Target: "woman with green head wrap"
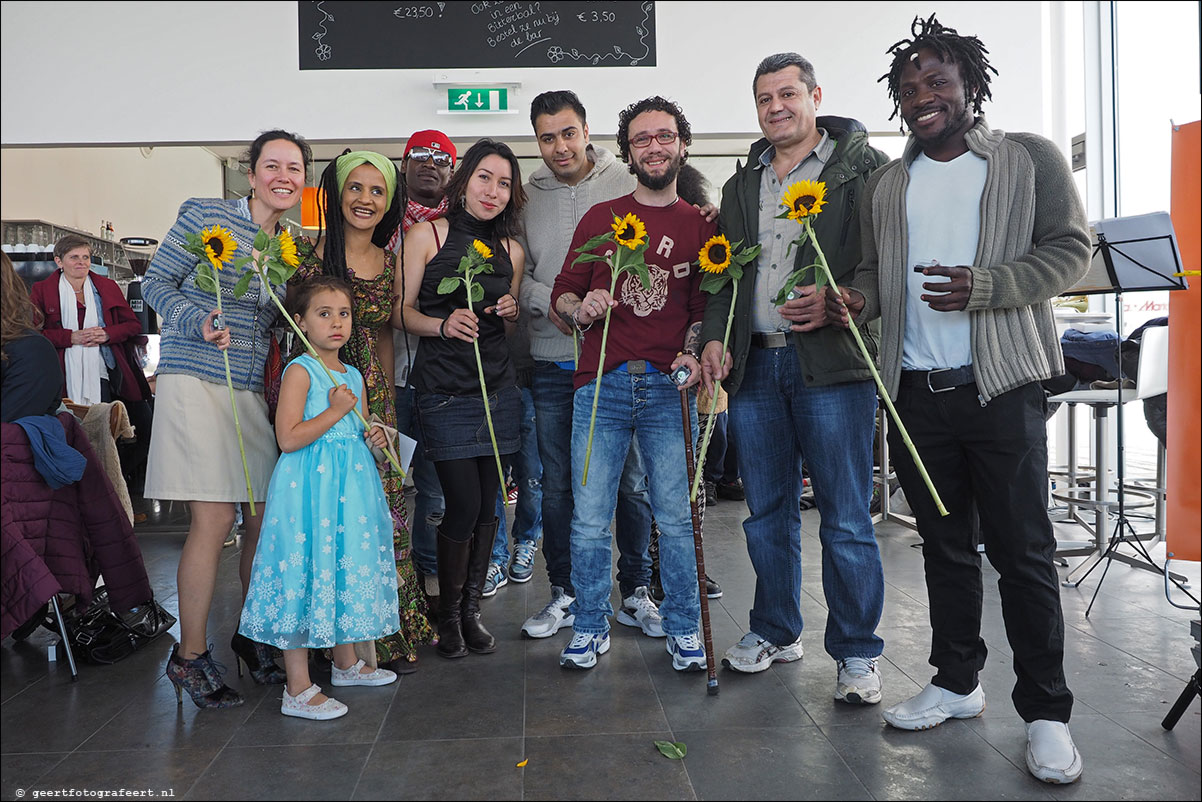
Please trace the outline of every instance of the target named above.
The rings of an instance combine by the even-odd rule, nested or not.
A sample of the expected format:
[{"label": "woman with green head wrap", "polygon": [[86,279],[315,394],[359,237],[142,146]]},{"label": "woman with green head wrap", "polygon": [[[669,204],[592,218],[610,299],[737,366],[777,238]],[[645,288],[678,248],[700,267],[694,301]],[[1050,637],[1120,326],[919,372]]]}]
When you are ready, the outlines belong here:
[{"label": "woman with green head wrap", "polygon": [[[373,151],[347,151],[330,163],[320,178],[320,238],[308,253],[290,283],[298,283],[317,275],[333,275],[347,280],[353,288],[353,329],[340,358],[358,369],[364,376],[369,411],[389,426],[396,427],[393,367],[393,340],[390,322],[396,256],[384,247],[400,223],[406,204],[398,168],[386,157]],[[402,476],[391,472],[385,477],[384,486],[393,518],[394,557],[396,561],[401,629],[397,634],[376,642],[376,662],[398,673],[410,673],[416,669],[416,645],[432,642],[433,634],[411,560],[409,526],[404,505]]]}]

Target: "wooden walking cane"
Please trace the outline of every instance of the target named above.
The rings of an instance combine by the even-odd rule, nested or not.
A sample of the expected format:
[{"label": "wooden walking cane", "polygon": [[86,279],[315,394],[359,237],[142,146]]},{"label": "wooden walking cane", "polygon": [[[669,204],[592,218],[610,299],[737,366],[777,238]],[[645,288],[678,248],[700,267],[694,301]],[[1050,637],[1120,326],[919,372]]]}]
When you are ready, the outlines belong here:
[{"label": "wooden walking cane", "polygon": [[[707,592],[705,579],[706,575],[702,541],[702,530],[696,498],[691,498],[690,505],[698,579],[703,638],[708,676],[707,683],[707,695],[717,695],[719,691],[712,641],[712,635]],[[692,431],[688,401],[688,391],[682,389],[680,393],[689,486],[691,489],[694,478],[694,459],[692,443]]]}]

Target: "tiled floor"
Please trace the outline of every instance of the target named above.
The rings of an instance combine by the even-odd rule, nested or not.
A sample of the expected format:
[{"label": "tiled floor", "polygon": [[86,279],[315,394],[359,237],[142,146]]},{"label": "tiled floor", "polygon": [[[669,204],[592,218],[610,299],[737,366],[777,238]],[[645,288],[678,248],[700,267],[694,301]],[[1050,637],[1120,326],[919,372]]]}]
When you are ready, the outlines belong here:
[{"label": "tiled floor", "polygon": [[[1045,786],[1030,777],[1024,765],[1024,730],[1008,697],[1013,678],[992,571],[987,583],[984,634],[992,653],[982,679],[990,706],[983,717],[912,734],[883,725],[879,707],[852,707],[833,702],[834,662],[821,651],[825,608],[820,581],[816,512],[804,515],[802,608],[807,620],[806,658],[751,676],[719,670],[720,695],[707,696],[705,673],[676,674],[662,643],[615,625],[611,650],[591,672],[566,672],[556,665],[567,631],[547,640],[521,640],[520,623],[544,603],[547,591],[540,557],[534,582],[503,587],[484,607],[485,621],[500,641],[496,654],[446,662],[427,649],[418,672],[388,687],[339,689],[352,713],[336,722],[312,723],[279,715],[279,688],[260,687],[231,673],[228,680],[248,697],[246,706],[228,711],[200,711],[186,700],[180,708],[162,670],[175,632],[121,663],[107,667],[84,666],[73,684],[65,663],[47,663],[45,630],[24,643],[5,641],[0,651],[3,799],[30,798],[34,790],[172,790],[174,797],[201,799],[956,799],[1202,799],[1199,702],[1195,701],[1172,733],[1159,723],[1196,668],[1190,655],[1189,614],[1167,604],[1158,576],[1117,563],[1110,569],[1089,619],[1084,614],[1100,570],[1078,589],[1062,589],[1067,629],[1067,675],[1077,700],[1071,727],[1085,761],[1084,779],[1072,787]],[[926,594],[917,534],[895,523],[877,527],[888,583],[883,621],[885,705],[914,694],[929,678]],[[724,501],[708,513],[706,563],[726,595],[711,605],[715,648],[720,652],[742,636],[754,585],[742,533],[743,503]],[[137,528],[151,579],[160,600],[173,611],[176,561],[184,535],[178,511]],[[225,551],[210,628],[218,660],[235,665],[227,643],[238,614],[235,548]],[[684,742],[689,752],[682,762],[663,758],[651,742],[662,739]],[[1197,589],[1198,565],[1182,566]]]}]

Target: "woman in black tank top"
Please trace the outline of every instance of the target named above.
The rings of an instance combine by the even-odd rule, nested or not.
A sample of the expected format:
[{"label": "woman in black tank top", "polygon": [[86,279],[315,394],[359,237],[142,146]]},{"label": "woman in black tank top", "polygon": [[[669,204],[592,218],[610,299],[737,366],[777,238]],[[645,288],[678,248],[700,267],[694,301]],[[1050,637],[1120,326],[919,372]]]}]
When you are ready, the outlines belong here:
[{"label": "woman in black tank top", "polygon": [[[495,641],[480,622],[479,604],[498,523],[494,508],[500,482],[486,419],[473,341],[479,350],[498,451],[505,455],[518,451],[521,399],[505,340],[506,331],[519,315],[517,297],[524,264],[524,252],[514,239],[524,198],[518,161],[506,144],[483,138],[465,154],[446,191],[451,209],[443,219],[414,226],[405,237],[402,281],[397,282],[404,296],[393,315],[393,326],[421,337],[412,372],[425,455],[434,463],[446,498],[446,514],[438,529],[439,653],[450,658],[495,651]],[[477,240],[490,250],[493,271],[472,279],[484,289],[483,299],[469,305],[462,282],[449,294],[437,292],[444,278],[460,276],[458,265]]]}]

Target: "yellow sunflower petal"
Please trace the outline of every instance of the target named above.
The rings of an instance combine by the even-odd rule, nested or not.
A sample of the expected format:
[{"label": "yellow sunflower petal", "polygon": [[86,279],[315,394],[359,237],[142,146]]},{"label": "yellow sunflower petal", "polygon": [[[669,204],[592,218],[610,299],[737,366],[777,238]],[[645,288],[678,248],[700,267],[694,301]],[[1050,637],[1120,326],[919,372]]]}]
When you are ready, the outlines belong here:
[{"label": "yellow sunflower petal", "polygon": [[646,229],[644,224],[634,213],[628,213],[622,218],[615,217],[612,226],[615,240],[618,244],[634,250],[641,244],[646,236]]},{"label": "yellow sunflower petal", "polygon": [[715,235],[708,240],[699,252],[699,263],[702,270],[706,272],[719,274],[725,272],[731,263],[731,252],[730,243],[724,235]]},{"label": "yellow sunflower petal", "polygon": [[492,258],[493,255],[491,249],[486,244],[476,238],[472,244],[473,247],[478,254],[485,260]]},{"label": "yellow sunflower petal", "polygon": [[202,230],[201,239],[205,246],[205,254],[215,269],[220,270],[224,263],[231,262],[238,245],[228,230],[219,225],[215,225]]},{"label": "yellow sunflower petal", "polygon": [[820,214],[825,201],[825,182],[804,180],[790,186],[781,200],[781,205],[788,209],[788,218],[799,221],[808,216]]},{"label": "yellow sunflower petal", "polygon": [[299,257],[296,244],[293,238],[287,230],[282,230],[278,238],[280,245],[280,257],[283,262],[290,267],[297,267],[299,264]]}]

